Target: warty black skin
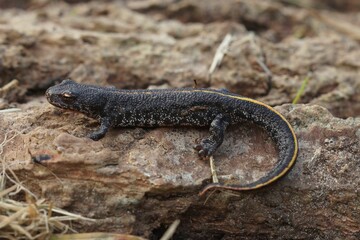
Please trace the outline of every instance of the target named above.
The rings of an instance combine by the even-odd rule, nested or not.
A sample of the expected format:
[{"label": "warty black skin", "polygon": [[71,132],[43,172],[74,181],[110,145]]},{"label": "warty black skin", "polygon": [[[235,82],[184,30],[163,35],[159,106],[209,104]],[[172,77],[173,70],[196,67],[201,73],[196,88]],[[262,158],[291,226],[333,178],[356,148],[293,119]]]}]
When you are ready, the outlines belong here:
[{"label": "warty black skin", "polygon": [[296,160],[298,149],[297,139],[291,126],[282,115],[269,106],[255,100],[237,95],[224,90],[199,89],[195,88],[183,89],[149,90],[125,90],[81,84],[68,79],[55,86],[49,88],[46,92],[47,100],[53,105],[60,108],[78,111],[92,118],[98,119],[100,123],[100,128],[89,135],[90,139],[97,140],[103,138],[110,127],[136,127],[181,126],[210,126],[210,136],[204,139],[195,147],[199,152],[200,156],[211,156],[222,143],[227,126],[247,120],[251,121],[265,128],[277,146],[279,153],[279,160],[275,167],[265,176],[254,182],[248,184],[232,185],[226,185],[219,183],[208,184],[203,190],[200,195],[213,188],[222,188],[236,190],[247,190],[256,189],[269,184],[286,174]]}]

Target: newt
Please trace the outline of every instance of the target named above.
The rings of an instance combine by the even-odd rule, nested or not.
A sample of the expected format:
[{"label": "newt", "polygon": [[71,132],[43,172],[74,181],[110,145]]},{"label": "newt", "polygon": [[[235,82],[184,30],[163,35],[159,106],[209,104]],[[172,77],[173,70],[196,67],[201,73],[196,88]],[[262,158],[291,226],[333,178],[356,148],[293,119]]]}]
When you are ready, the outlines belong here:
[{"label": "newt", "polygon": [[95,131],[89,134],[89,138],[96,141],[104,137],[110,127],[159,127],[188,126],[199,127],[210,126],[209,136],[201,140],[195,147],[201,157],[211,157],[223,142],[225,131],[229,125],[233,125],[247,120],[263,127],[275,143],[279,154],[279,159],[273,169],[263,177],[253,182],[246,184],[231,184],[213,183],[206,185],[200,193],[202,195],[209,190],[218,188],[235,190],[239,191],[257,189],[273,182],[285,175],[295,163],[298,152],[298,142],[293,129],[288,121],[277,111],[271,107],[259,101],[232,93],[226,90],[219,90],[195,88],[144,90],[124,90],[113,88],[82,84],[66,79],[59,84],[51,87],[46,92],[46,97],[50,104],[60,108],[81,112],[91,118],[97,119],[100,123],[100,127]]}]

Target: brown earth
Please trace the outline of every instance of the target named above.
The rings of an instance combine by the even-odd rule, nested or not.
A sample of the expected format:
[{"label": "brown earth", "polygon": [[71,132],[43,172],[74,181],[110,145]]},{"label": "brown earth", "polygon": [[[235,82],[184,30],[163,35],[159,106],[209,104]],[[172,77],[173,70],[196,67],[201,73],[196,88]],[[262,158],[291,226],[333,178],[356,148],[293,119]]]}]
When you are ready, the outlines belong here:
[{"label": "brown earth", "polygon": [[[0,109],[19,108],[16,112],[0,111],[0,142],[14,136],[12,140],[0,145],[1,157],[30,190],[58,206],[99,221],[74,223],[74,227],[81,232],[102,231],[134,234],[157,240],[175,219],[181,220],[173,239],[360,239],[360,117],[360,31],[359,4],[355,1],[344,1],[340,8],[337,1],[302,1],[304,5],[292,4],[288,1],[242,0],[215,1],[96,1],[88,3],[73,3],[86,1],[34,1],[15,1],[12,6],[1,0],[0,34]],[[97,126],[97,122],[79,114],[56,109],[47,103],[43,95],[47,87],[59,82],[66,76],[80,82],[127,89],[192,87],[195,79],[200,87],[226,88],[233,92],[260,100],[276,107],[292,124],[299,140],[299,155],[296,165],[286,177],[266,188],[248,192],[215,192],[202,199],[196,194],[211,179],[209,163],[199,159],[193,147],[195,141],[207,134],[207,129],[180,128],[134,129],[113,129],[100,141],[94,142],[84,137]],[[265,175],[277,160],[276,148],[264,130],[249,122],[229,129],[224,143],[214,157],[218,173],[223,181],[251,181]],[[232,41],[219,67],[210,75],[209,70],[217,48],[228,33],[232,34]],[[308,81],[299,104],[291,104],[306,77]],[[32,161],[40,157],[49,158],[42,166]]]}]

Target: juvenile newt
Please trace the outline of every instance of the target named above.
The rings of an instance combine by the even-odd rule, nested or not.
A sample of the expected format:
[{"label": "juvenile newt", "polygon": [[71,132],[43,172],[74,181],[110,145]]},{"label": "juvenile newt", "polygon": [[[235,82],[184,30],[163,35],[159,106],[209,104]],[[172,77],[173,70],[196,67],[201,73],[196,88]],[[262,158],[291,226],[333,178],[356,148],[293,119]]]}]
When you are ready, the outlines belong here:
[{"label": "juvenile newt", "polygon": [[273,182],[286,174],[296,161],[298,150],[298,144],[294,131],[288,121],[277,111],[271,107],[261,102],[234,94],[226,90],[218,90],[195,88],[148,90],[126,90],[82,84],[67,79],[56,85],[49,88],[46,92],[47,100],[53,105],[60,108],[78,111],[100,122],[100,128],[88,135],[95,141],[104,137],[110,127],[145,127],[174,126],[210,126],[210,135],[202,140],[195,147],[201,157],[211,157],[218,147],[222,144],[226,127],[247,120],[264,127],[276,145],[279,153],[279,160],[273,169],[263,177],[253,182],[246,184],[234,184],[228,185],[220,183],[210,183],[201,191],[200,195],[211,189],[218,188],[236,190],[250,190],[260,188]]}]

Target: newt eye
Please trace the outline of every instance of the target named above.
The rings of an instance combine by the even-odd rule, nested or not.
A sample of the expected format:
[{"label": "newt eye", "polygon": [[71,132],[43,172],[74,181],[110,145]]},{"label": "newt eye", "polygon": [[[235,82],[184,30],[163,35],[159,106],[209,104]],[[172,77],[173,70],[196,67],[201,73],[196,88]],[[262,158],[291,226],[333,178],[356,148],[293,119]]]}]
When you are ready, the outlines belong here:
[{"label": "newt eye", "polygon": [[65,92],[64,94],[63,92],[61,96],[66,99],[74,99],[75,97],[75,95],[69,92]]}]

